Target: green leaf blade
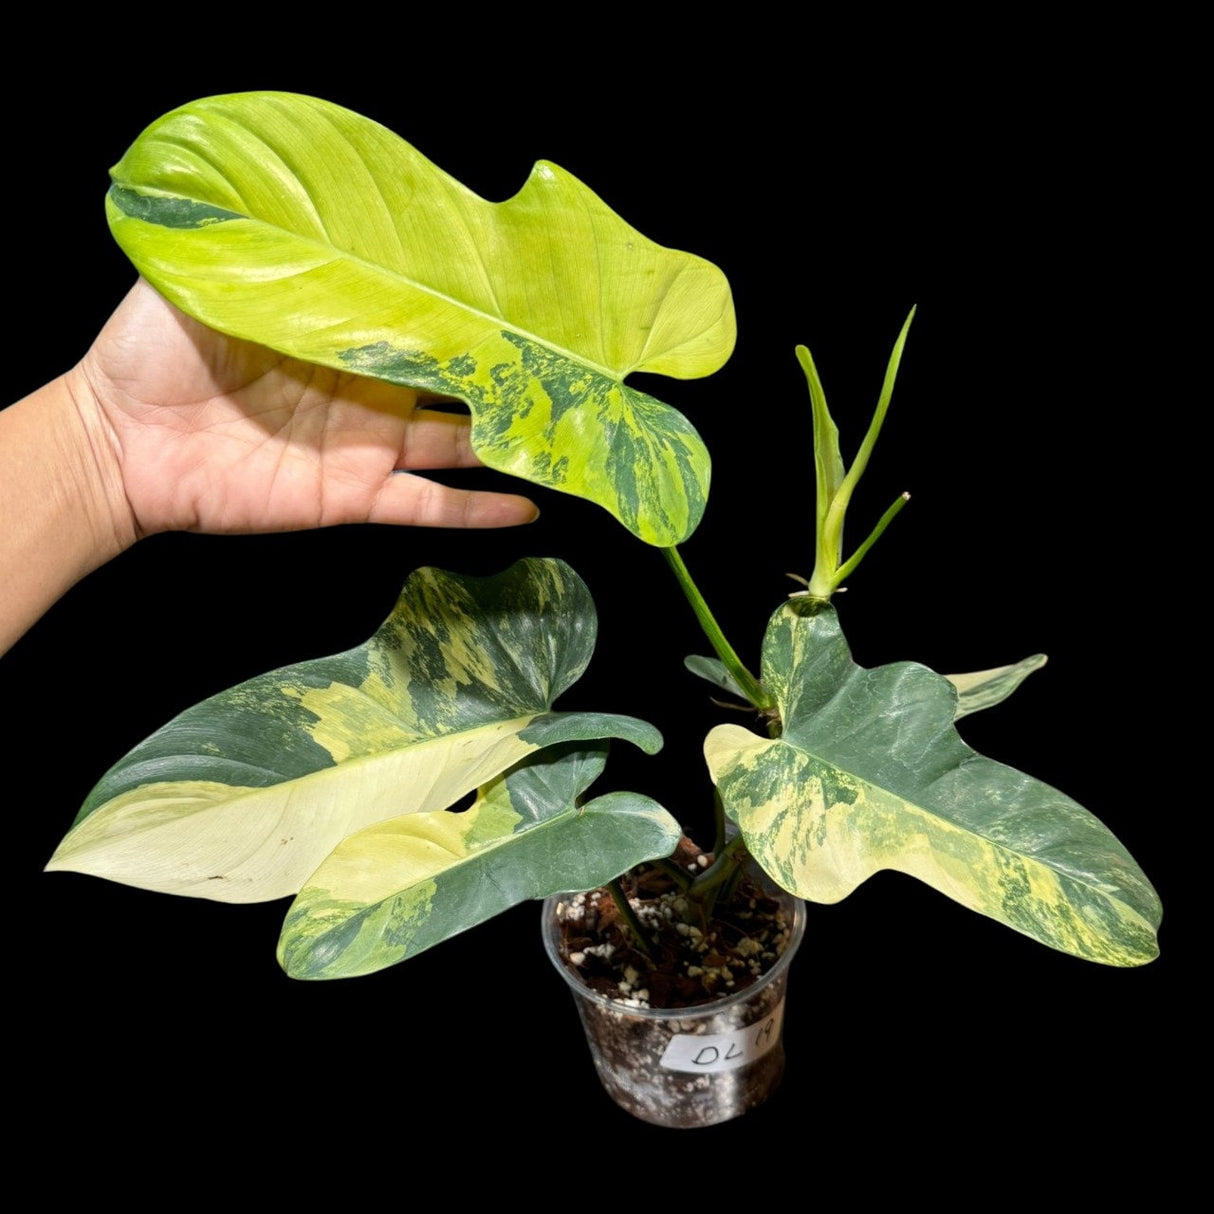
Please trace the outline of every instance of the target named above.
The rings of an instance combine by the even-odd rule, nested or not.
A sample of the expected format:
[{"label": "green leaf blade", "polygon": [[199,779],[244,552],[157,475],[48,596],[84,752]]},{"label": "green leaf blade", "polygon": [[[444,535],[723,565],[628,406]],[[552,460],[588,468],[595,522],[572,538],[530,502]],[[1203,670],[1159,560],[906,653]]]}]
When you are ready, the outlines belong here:
[{"label": "green leaf blade", "polygon": [[258,93],[205,99],[173,112],[148,128],[115,169],[107,206],[112,232],[142,274],[183,311],[222,331],[315,363],[463,399],[473,413],[473,447],[486,464],[530,481],[598,502],[647,542],[666,547],[689,536],[703,512],[711,465],[698,434],[678,412],[622,383],[633,370],[693,378],[719,369],[732,350],[736,327],[728,285],[720,271],[703,260],[656,245],[617,217],[575,177],[540,161],[516,197],[495,205],[479,198],[378,124],[323,101],[286,94]]},{"label": "green leaf blade", "polygon": [[463,814],[429,813],[383,822],[345,840],[312,877],[289,910],[279,947],[280,962],[292,978],[319,979],[356,976],[394,965],[519,903],[566,890],[596,887],[643,861],[671,854],[681,834],[677,823],[653,800],[631,793],[612,793],[579,807],[578,798],[602,769],[606,749],[564,746],[546,750],[483,788],[474,806]]},{"label": "green leaf blade", "polygon": [[746,695],[723,663],[717,658],[704,655],[690,655],[684,658],[684,666],[692,673],[710,683],[719,689],[737,697],[739,701],[745,703]]},{"label": "green leaf blade", "polygon": [[946,679],[910,662],[866,670],[853,663],[833,612],[790,603],[774,615],[764,645],[765,682],[776,692],[785,726],[782,739],[765,739],[733,725],[711,731],[704,751],[728,811],[741,827],[749,849],[777,881],[800,896],[823,902],[838,901],[875,872],[889,868],[917,877],[955,900],[1060,950],[1111,965],[1140,965],[1157,955],[1158,898],[1123,846],[1086,810],[1054,788],[976,753],[962,742],[953,725],[957,694]]}]

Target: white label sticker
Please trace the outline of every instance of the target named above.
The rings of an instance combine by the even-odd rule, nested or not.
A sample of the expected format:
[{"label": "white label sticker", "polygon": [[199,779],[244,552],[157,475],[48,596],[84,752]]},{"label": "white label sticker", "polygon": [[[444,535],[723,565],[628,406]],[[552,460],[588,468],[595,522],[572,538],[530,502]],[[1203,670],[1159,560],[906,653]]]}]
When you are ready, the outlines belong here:
[{"label": "white label sticker", "polygon": [[782,999],[770,1014],[752,1025],[723,1034],[678,1034],[670,1040],[661,1059],[661,1067],[670,1070],[693,1073],[712,1073],[732,1070],[756,1061],[772,1049],[780,1040],[784,1003]]}]

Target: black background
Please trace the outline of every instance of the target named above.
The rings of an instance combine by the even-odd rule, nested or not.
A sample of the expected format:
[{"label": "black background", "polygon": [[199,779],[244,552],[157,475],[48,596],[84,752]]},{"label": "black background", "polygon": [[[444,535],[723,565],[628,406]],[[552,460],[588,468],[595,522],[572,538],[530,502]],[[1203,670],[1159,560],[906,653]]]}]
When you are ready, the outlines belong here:
[{"label": "black background", "polygon": [[[659,86],[643,56],[622,76],[562,60],[528,65],[527,87],[474,87],[456,75],[289,69],[107,69],[21,93],[5,215],[11,238],[6,399],[17,399],[76,360],[134,277],[104,225],[105,172],[146,123],[198,95],[263,87],[314,93],[377,118],[489,200],[509,197],[541,156],[575,173],[648,237],[716,261],[732,282],[740,325],[735,358],[711,380],[646,384],[692,419],[714,455],[713,489],[704,523],[682,551],[739,651],[754,659],[767,615],[812,564],[813,489],[808,402],[793,345],[812,346],[849,456],[868,422],[890,346],[910,305],[919,305],[890,419],[852,515],[852,539],[904,488],[914,497],[838,602],[844,627],[862,665],[913,657],[943,671],[981,669],[1043,650],[1052,660],[1006,705],[963,723],[971,745],[1063,788],[1107,822],[1157,883],[1167,909],[1160,960],[1137,971],[1112,971],[1051,952],[897,874],[879,874],[837,907],[810,907],[808,936],[791,974],[786,1085],[765,1110],[704,1136],[738,1146],[779,1128],[998,1135],[1000,1152],[1086,1123],[1138,1147],[1168,1118],[1165,1079],[1185,1062],[1187,938],[1178,874],[1182,822],[1205,813],[1205,798],[1182,777],[1174,689],[1188,646],[1179,609],[1185,583],[1168,574],[1178,535],[1171,448],[1184,442],[1173,384],[1186,350],[1172,321],[1171,282],[1187,239],[1170,205],[1180,186],[1157,120],[1112,72],[1075,82],[1058,64],[1035,62],[1028,93],[1019,74],[938,81],[908,73],[898,88],[804,87],[689,60]],[[654,1146],[663,1135],[618,1113],[599,1092],[567,993],[542,956],[535,907],[523,907],[397,969],[348,983],[294,984],[277,970],[273,948],[285,905],[239,907],[180,900],[41,869],[93,783],[121,754],[185,706],[264,669],[356,645],[380,623],[409,569],[426,564],[486,575],[525,555],[560,555],[583,575],[600,605],[600,646],[589,673],[560,706],[631,712],[656,722],[668,743],[654,760],[616,750],[601,786],[648,791],[692,824],[703,823],[711,792],[698,747],[719,716],[681,657],[708,650],[662,561],[592,505],[536,490],[543,517],[527,530],[479,534],[361,527],[274,537],[159,536],[144,542],[70,592],[0,663],[9,779],[4,794],[20,893],[9,927],[23,1036],[38,1067],[38,1120],[103,1135],[119,1095],[140,1136],[189,1124],[229,1143],[279,1127],[314,1144],[378,1118],[411,1135],[483,1124]],[[501,485],[502,477],[452,473],[452,483]]]}]

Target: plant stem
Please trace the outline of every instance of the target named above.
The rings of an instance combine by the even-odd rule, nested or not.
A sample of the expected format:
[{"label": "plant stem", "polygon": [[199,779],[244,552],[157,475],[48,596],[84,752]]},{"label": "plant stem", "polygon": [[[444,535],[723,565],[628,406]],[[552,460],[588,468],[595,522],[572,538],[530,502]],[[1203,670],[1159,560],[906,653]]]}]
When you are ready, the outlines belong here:
[{"label": "plant stem", "polygon": [[661,549],[706,636],[720,659],[745,695],[756,708],[765,709],[774,707],[774,700],[744,665],[722,632],[675,547]]},{"label": "plant stem", "polygon": [[712,918],[717,900],[730,887],[737,876],[746,853],[743,836],[739,833],[723,848],[703,875],[693,882],[691,895],[703,909],[707,920]]},{"label": "plant stem", "polygon": [[609,882],[607,887],[620,914],[632,936],[637,948],[648,958],[653,961],[653,954],[644,935],[643,929],[630,904],[628,899],[619,882],[619,877]]},{"label": "plant stem", "polygon": [[654,866],[661,869],[665,874],[683,890],[687,890],[691,885],[693,880],[686,870],[674,861],[668,858],[664,858],[653,861]]},{"label": "plant stem", "polygon": [[724,803],[718,788],[714,785],[714,832],[713,853],[715,857],[720,855],[726,843],[726,817],[724,809]]},{"label": "plant stem", "polygon": [[835,575],[835,588],[852,573],[889,524],[910,499],[910,493],[902,493],[882,516],[870,534],[847,562],[840,566]]}]

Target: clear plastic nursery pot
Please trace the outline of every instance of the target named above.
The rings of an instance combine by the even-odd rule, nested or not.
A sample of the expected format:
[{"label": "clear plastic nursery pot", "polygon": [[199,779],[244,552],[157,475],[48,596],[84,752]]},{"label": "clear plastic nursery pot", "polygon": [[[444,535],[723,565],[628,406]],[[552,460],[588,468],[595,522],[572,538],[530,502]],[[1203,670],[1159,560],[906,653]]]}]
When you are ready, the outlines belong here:
[{"label": "clear plastic nursery pot", "polygon": [[647,1122],[673,1128],[694,1128],[731,1120],[759,1105],[777,1089],[785,1068],[782,1029],[788,969],[804,934],[806,919],[804,902],[782,893],[779,902],[792,927],[784,951],[767,972],[744,990],[701,1005],[670,1009],[648,1008],[605,996],[585,986],[574,967],[561,956],[560,918],[573,895],[557,895],[544,901],[542,929],[548,956],[572,990],[598,1075],[606,1091],[621,1108]]}]

